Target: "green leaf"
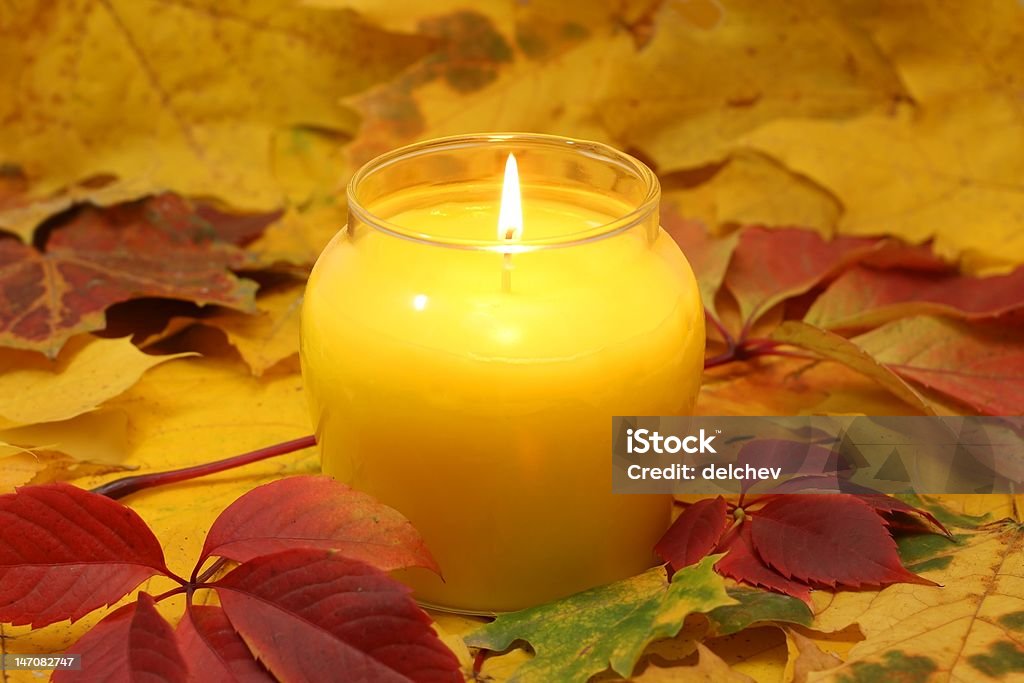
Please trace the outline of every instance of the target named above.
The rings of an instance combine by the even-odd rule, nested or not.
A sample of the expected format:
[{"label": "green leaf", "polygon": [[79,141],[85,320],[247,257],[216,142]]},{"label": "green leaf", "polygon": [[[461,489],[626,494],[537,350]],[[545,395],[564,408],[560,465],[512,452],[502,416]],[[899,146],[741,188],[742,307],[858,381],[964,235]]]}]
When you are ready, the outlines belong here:
[{"label": "green leaf", "polygon": [[711,622],[714,635],[721,636],[737,633],[756,623],[767,622],[781,622],[811,626],[813,619],[811,611],[802,600],[786,595],[764,590],[743,588],[729,588],[727,594],[735,600],[736,604],[720,606],[707,614],[708,618]]},{"label": "green leaf", "polygon": [[516,641],[527,641],[537,655],[514,672],[508,683],[524,683],[532,681],[583,681],[609,667],[622,676],[629,676],[645,648],[654,640],[673,637],[679,632],[687,614],[705,612],[736,602],[725,591],[723,579],[713,571],[713,565],[721,556],[710,556],[699,563],[678,571],[670,584],[665,569],[659,567],[634,577],[586,591],[552,603],[500,616],[493,622],[470,634],[466,641],[468,645],[498,651],[506,650]]}]

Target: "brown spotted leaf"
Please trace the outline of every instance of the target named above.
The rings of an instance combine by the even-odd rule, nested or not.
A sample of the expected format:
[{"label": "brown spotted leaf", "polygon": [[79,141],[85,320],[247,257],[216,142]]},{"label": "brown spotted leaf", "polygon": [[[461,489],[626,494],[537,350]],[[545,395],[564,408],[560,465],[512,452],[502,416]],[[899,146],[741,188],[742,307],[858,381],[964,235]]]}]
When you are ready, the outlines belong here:
[{"label": "brown spotted leaf", "polygon": [[230,270],[245,265],[245,254],[227,242],[244,241],[259,231],[247,218],[224,220],[224,214],[197,211],[189,203],[173,195],[164,195],[107,209],[87,207],[52,232],[41,250],[12,239],[0,239],[0,345],[42,351],[53,357],[71,335],[104,328],[106,309],[113,304],[141,297],[158,297],[190,300],[200,304],[217,304],[240,310],[253,310],[254,283],[237,278]]}]

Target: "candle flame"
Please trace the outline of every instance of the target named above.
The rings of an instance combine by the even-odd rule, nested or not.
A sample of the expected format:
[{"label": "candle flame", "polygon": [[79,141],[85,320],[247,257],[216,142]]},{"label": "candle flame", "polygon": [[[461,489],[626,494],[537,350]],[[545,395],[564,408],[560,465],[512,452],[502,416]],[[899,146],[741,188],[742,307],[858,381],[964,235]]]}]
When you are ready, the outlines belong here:
[{"label": "candle flame", "polygon": [[518,169],[516,160],[513,154],[509,154],[506,164],[498,223],[498,240],[521,240],[523,228],[521,197]]}]

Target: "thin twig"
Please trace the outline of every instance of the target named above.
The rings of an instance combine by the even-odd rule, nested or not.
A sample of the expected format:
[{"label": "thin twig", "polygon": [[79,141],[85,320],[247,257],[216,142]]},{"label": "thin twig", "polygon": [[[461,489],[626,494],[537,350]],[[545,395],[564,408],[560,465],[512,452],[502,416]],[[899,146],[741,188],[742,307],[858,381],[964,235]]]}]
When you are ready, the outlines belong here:
[{"label": "thin twig", "polygon": [[97,493],[116,500],[137,492],[147,489],[188,480],[224,471],[270,458],[304,449],[316,445],[315,436],[311,435],[272,445],[243,454],[212,462],[180,469],[121,478],[92,489],[92,493]]}]

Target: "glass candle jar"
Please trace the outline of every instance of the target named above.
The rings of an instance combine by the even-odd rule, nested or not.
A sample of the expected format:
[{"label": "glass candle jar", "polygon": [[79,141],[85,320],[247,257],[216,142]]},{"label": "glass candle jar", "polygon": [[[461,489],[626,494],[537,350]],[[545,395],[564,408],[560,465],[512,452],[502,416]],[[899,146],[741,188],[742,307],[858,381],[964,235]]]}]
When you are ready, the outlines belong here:
[{"label": "glass candle jar", "polygon": [[[510,134],[455,137],[420,143],[381,156],[358,171],[348,187],[349,221],[324,250],[310,276],[302,314],[301,364],[325,472],[395,508],[411,520],[440,564],[444,580],[423,569],[400,573],[424,604],[473,613],[521,609],[641,572],[653,564],[652,547],[669,524],[671,497],[611,494],[612,415],[689,415],[698,393],[704,350],[704,315],[695,279],[681,251],[658,224],[659,183],[641,162],[602,144],[542,135]],[[498,234],[502,170],[510,153],[517,157],[521,181],[522,233]]]}]

